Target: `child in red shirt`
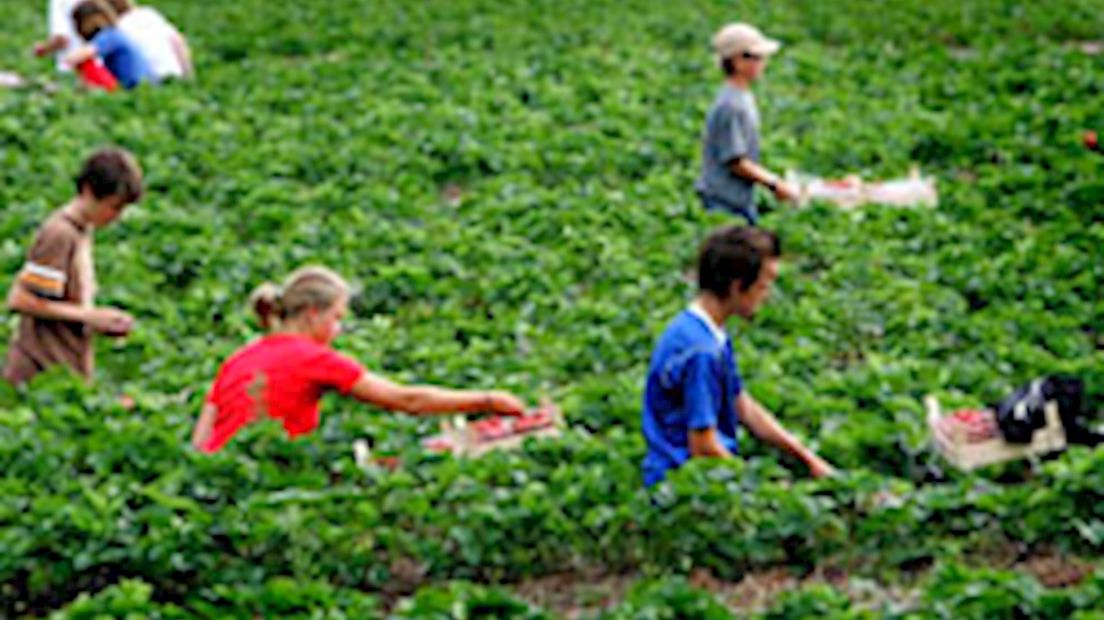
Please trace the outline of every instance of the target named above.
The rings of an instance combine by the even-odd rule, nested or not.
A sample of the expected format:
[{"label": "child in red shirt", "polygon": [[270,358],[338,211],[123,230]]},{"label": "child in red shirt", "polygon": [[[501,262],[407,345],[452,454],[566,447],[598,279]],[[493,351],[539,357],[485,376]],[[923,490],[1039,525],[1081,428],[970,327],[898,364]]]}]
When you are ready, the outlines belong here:
[{"label": "child in red shirt", "polygon": [[264,327],[274,331],[240,349],[222,365],[193,432],[192,443],[198,449],[209,454],[220,450],[244,425],[266,417],[280,420],[290,438],[307,433],[318,426],[320,397],[329,389],[384,408],[416,414],[467,412],[483,412],[514,416],[524,415],[527,408],[520,399],[506,392],[456,390],[427,386],[402,386],[367,371],[356,361],[331,349],[329,344],[340,332],[340,322],[348,310],[348,286],[340,276],[325,267],[305,267],[293,273],[281,288],[271,284],[262,285],[253,295],[253,305]]}]

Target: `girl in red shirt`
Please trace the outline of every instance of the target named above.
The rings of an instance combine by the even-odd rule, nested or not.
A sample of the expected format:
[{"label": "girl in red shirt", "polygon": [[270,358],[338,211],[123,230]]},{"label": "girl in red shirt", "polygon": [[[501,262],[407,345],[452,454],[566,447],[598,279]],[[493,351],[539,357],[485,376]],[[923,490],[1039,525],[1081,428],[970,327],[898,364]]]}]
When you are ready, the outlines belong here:
[{"label": "girl in red shirt", "polygon": [[428,386],[399,385],[365,370],[358,362],[329,348],[332,341],[340,332],[340,322],[348,310],[349,287],[341,277],[325,267],[305,267],[291,274],[282,288],[272,284],[262,285],[250,298],[264,328],[271,332],[239,350],[221,366],[193,432],[192,443],[198,449],[209,454],[220,450],[244,425],[265,417],[280,420],[290,438],[305,434],[318,427],[320,398],[329,389],[384,408],[416,414],[467,412],[483,412],[522,417],[528,409],[520,399],[506,392],[457,390]]}]

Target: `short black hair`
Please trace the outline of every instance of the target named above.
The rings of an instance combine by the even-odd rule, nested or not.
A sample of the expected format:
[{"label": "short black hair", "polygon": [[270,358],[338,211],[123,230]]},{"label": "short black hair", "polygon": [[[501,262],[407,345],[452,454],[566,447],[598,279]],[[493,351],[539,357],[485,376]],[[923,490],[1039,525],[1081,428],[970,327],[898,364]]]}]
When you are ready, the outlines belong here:
[{"label": "short black hair", "polygon": [[92,154],[84,163],[81,170],[75,179],[76,189],[79,194],[87,187],[96,199],[103,199],[115,196],[122,197],[125,203],[134,203],[140,199],[143,191],[142,172],[135,159],[129,152],[123,149],[110,147],[101,149]]},{"label": "short black hair", "polygon": [[763,265],[767,260],[781,257],[781,242],[776,234],[767,230],[750,226],[730,226],[715,231],[705,240],[700,249],[697,267],[699,290],[710,292],[723,299],[728,297],[733,283],[738,283],[741,289],[747,290],[758,280]]},{"label": "short black hair", "polygon": [[721,69],[726,76],[732,76],[735,72],[735,59],[732,57],[727,57],[721,59],[720,65]]}]

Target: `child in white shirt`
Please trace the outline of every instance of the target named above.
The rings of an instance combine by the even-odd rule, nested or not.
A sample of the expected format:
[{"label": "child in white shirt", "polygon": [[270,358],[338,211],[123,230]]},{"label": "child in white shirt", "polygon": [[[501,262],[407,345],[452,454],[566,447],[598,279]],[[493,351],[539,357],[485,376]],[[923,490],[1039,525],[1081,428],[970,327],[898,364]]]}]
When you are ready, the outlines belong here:
[{"label": "child in white shirt", "polygon": [[156,81],[160,82],[170,78],[190,78],[194,72],[190,50],[186,40],[177,28],[156,9],[148,6],[138,6],[129,0],[110,0],[109,4],[114,8],[118,16],[117,27],[138,47],[149,63]]}]

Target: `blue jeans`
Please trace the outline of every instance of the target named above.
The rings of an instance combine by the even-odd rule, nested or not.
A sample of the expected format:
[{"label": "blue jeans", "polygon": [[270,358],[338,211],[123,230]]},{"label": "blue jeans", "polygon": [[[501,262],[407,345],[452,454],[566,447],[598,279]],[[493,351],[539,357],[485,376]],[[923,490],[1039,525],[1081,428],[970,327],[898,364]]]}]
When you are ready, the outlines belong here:
[{"label": "blue jeans", "polygon": [[714,197],[699,193],[698,195],[704,208],[708,211],[724,211],[744,218],[750,225],[754,226],[758,224],[759,214],[754,204],[744,207],[736,207],[729,204]]}]

